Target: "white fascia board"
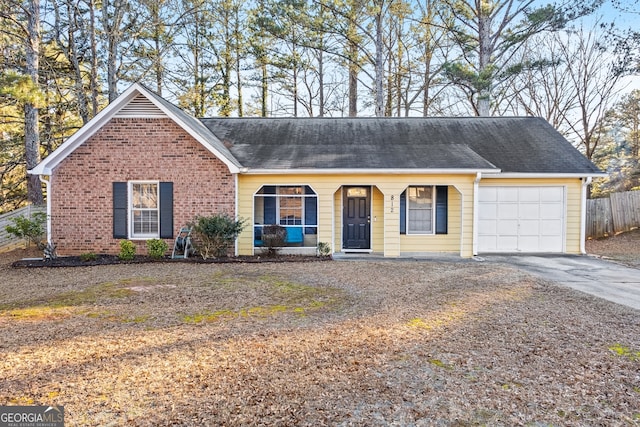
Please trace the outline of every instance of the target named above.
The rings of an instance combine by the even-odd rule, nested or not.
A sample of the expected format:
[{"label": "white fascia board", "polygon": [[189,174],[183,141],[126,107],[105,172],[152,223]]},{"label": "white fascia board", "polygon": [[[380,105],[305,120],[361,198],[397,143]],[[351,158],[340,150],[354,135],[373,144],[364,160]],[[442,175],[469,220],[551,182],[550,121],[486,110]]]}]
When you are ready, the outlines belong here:
[{"label": "white fascia board", "polygon": [[315,168],[305,169],[257,169],[241,168],[240,173],[245,174],[268,175],[272,175],[276,174],[280,175],[307,174],[316,175],[339,174],[368,174],[391,175],[414,175],[418,174],[433,175],[453,174],[456,175],[475,175],[478,173],[498,173],[500,169],[406,169],[351,169],[347,168],[341,169],[319,169]]},{"label": "white fascia board", "polygon": [[512,179],[516,178],[527,179],[525,178],[534,179],[540,178],[542,179],[565,178],[575,178],[598,177],[605,177],[609,175],[605,173],[499,173],[497,174],[489,172],[485,175],[483,173],[482,179]]},{"label": "white fascia board", "polygon": [[34,175],[51,175],[54,168],[68,156],[79,146],[94,134],[101,128],[124,106],[134,98],[141,92],[141,87],[135,83],[120,96],[101,111],[93,118],[70,137],[60,146],[35,167],[27,172]]}]

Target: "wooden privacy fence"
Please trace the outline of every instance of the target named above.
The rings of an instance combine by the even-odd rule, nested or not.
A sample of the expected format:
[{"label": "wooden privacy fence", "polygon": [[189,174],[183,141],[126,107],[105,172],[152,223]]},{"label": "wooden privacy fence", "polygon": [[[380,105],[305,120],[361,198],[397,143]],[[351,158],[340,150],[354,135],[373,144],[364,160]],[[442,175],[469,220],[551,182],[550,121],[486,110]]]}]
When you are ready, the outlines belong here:
[{"label": "wooden privacy fence", "polygon": [[11,250],[21,246],[25,247],[27,243],[25,239],[18,238],[8,233],[6,230],[6,225],[15,225],[10,219],[22,216],[31,218],[34,213],[39,212],[46,212],[45,206],[39,206],[27,205],[25,207],[0,215],[0,252]]},{"label": "wooden privacy fence", "polygon": [[586,234],[587,238],[596,238],[608,236],[640,227],[640,191],[627,191],[629,192],[612,193],[609,198],[603,198],[587,200],[586,225]]}]

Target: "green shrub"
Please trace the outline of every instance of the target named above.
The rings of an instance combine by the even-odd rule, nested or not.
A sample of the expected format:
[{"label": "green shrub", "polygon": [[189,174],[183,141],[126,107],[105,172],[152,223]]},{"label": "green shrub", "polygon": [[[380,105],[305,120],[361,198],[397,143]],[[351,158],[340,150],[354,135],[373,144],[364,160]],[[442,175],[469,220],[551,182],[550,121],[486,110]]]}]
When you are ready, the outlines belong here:
[{"label": "green shrub", "polygon": [[87,252],[89,253],[84,253],[79,256],[81,261],[86,262],[93,261],[97,260],[97,256],[96,254],[92,252]]},{"label": "green shrub", "polygon": [[245,227],[245,219],[236,220],[226,214],[216,214],[208,217],[199,216],[189,225],[193,228],[192,233],[192,241],[194,246],[197,251],[203,258],[226,256],[230,247],[236,239],[239,234]]},{"label": "green shrub", "polygon": [[32,219],[25,216],[21,216],[9,219],[13,224],[5,227],[5,230],[10,234],[20,238],[26,238],[30,244],[35,243],[39,245],[43,242],[45,235],[45,231],[46,213],[42,212],[36,212],[32,214]]},{"label": "green shrub", "polygon": [[328,256],[331,252],[331,247],[328,243],[324,242],[319,242],[317,246],[317,250],[319,255],[322,256]]},{"label": "green shrub", "polygon": [[158,239],[150,239],[146,241],[147,251],[150,257],[156,259],[161,259],[165,254],[168,249],[168,244],[164,240]]},{"label": "green shrub", "polygon": [[120,243],[120,252],[118,256],[120,260],[130,261],[134,259],[136,252],[136,245],[132,241],[126,240],[122,240]]}]

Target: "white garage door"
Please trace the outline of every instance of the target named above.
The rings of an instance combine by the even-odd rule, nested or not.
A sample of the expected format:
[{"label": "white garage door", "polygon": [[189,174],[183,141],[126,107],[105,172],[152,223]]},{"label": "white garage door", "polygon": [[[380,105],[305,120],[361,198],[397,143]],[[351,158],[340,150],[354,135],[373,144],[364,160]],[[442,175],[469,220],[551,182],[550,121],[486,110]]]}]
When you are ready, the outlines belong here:
[{"label": "white garage door", "polygon": [[565,216],[565,194],[564,187],[529,186],[520,187],[479,186],[478,252],[563,252],[564,246]]}]

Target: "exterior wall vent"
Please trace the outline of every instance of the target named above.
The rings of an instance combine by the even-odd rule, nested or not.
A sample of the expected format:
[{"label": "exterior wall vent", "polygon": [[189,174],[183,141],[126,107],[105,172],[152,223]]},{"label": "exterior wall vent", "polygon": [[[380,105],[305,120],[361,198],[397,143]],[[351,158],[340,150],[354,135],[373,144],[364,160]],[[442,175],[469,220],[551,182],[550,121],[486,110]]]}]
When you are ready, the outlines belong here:
[{"label": "exterior wall vent", "polygon": [[138,95],[119,111],[115,116],[117,118],[161,118],[166,117],[166,114],[156,106],[148,99],[142,95]]}]

